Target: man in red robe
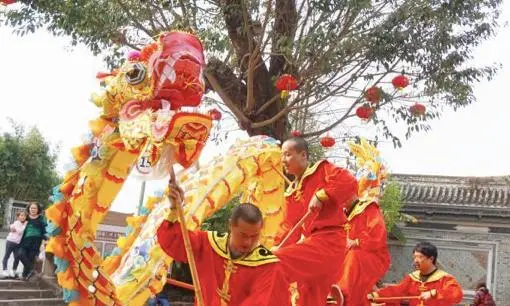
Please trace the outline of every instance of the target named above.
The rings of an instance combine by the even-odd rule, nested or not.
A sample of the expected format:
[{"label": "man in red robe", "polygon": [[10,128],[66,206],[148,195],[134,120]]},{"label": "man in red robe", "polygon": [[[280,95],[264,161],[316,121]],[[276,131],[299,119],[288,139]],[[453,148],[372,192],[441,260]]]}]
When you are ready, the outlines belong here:
[{"label": "man in red robe", "polygon": [[[258,208],[251,204],[242,204],[233,208],[230,224],[230,234],[198,231],[189,233],[193,252],[198,270],[205,306],[256,306],[263,305],[272,306],[289,305],[289,298],[288,285],[285,281],[278,265],[278,259],[268,249],[258,244],[263,223],[262,214]],[[157,238],[160,245],[167,254],[176,260],[182,262],[187,262],[187,258],[180,226],[177,222],[177,214],[173,212],[157,231]],[[182,189],[174,185],[169,185],[169,196],[174,199],[173,203],[182,203]]]},{"label": "man in red robe", "polygon": [[314,213],[283,245],[279,245],[274,252],[278,258],[289,282],[297,282],[299,295],[298,302],[299,306],[309,306],[324,305],[331,286],[339,279],[345,254],[346,244],[346,234],[343,227],[347,220],[344,210],[345,205],[352,202],[356,196],[358,186],[356,180],[348,170],[336,166],[325,160],[309,165],[309,156],[307,142],[301,138],[291,138],[282,144],[283,161],[284,167],[287,173],[296,177],[285,193],[285,205],[286,211],[284,220],[281,225],[275,243],[280,244],[290,231],[309,210]]},{"label": "man in red robe", "polygon": [[348,236],[347,245],[347,253],[343,265],[343,272],[338,284],[341,290],[340,292],[337,287],[332,290],[332,294],[338,301],[338,295],[343,293],[343,305],[348,306],[356,306],[371,305],[366,298],[367,294],[371,292],[377,281],[381,279],[388,270],[390,263],[390,256],[387,245],[387,233],[383,215],[377,203],[370,200],[370,202],[356,202],[350,211],[348,218],[348,222],[345,227]]},{"label": "man in red robe", "polygon": [[[420,242],[413,250],[414,264],[417,270],[405,276],[399,284],[390,286],[369,294],[368,299],[378,303],[383,302],[388,298],[395,297],[417,297],[408,299],[410,306],[450,306],[460,303],[463,297],[463,292],[461,287],[455,278],[451,275],[437,268],[436,263],[438,253],[436,248],[433,244],[426,242]],[[386,298],[386,299],[377,299],[379,298]]]}]

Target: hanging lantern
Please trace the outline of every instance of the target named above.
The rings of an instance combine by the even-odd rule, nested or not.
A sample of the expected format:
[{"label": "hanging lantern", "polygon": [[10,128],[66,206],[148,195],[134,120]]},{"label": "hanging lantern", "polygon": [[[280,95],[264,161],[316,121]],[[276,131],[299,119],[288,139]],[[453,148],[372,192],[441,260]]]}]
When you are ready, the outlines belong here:
[{"label": "hanging lantern", "polygon": [[336,142],[334,138],[328,135],[326,135],[320,139],[320,143],[322,147],[326,148],[330,148],[334,146]]},{"label": "hanging lantern", "polygon": [[423,104],[417,103],[413,105],[409,108],[409,110],[413,116],[420,116],[424,115],[426,111],[426,107]]},{"label": "hanging lantern", "polygon": [[368,120],[371,119],[374,113],[374,111],[371,107],[367,105],[365,105],[358,107],[356,110],[356,115],[360,118],[364,120]]},{"label": "hanging lantern", "polygon": [[208,112],[210,116],[212,119],[217,121],[221,120],[222,116],[221,112],[216,109],[213,109]]},{"label": "hanging lantern", "polygon": [[369,88],[365,91],[364,96],[367,101],[371,103],[377,103],[381,101],[383,92],[381,88],[379,87],[374,86]]},{"label": "hanging lantern", "polygon": [[404,75],[401,75],[394,77],[392,81],[393,86],[397,89],[400,90],[408,86],[409,84],[409,79]]},{"label": "hanging lantern", "polygon": [[302,137],[302,135],[303,135],[301,131],[297,130],[293,130],[291,133],[291,136],[296,137]]},{"label": "hanging lantern", "polygon": [[276,88],[280,90],[281,92],[281,98],[284,99],[288,97],[289,93],[289,91],[295,90],[298,88],[298,84],[296,79],[292,75],[288,74],[282,74],[278,79],[276,83]]}]

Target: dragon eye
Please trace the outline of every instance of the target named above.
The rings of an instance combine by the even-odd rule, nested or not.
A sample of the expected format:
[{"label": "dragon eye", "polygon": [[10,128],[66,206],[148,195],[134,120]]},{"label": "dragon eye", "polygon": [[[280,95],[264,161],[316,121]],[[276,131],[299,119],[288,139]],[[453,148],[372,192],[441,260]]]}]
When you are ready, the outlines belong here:
[{"label": "dragon eye", "polygon": [[126,80],[129,84],[134,85],[136,85],[141,83],[145,80],[146,76],[146,69],[143,65],[139,63],[134,63],[130,68],[126,74]]}]

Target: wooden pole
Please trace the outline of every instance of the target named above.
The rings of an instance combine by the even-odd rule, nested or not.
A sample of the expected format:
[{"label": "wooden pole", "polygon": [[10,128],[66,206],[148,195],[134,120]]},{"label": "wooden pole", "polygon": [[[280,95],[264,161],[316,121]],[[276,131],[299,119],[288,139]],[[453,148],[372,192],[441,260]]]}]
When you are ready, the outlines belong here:
[{"label": "wooden pole", "polygon": [[408,300],[416,299],[420,299],[422,297],[418,296],[401,296],[399,297],[380,297],[374,298],[372,299],[376,302],[393,301]]},{"label": "wooden pole", "polygon": [[[183,238],[188,261],[190,267],[197,304],[199,306],[205,306],[204,302],[197,270],[195,260],[192,249],[190,240],[189,233],[186,227],[185,219],[181,203],[175,203],[174,201],[173,206],[175,207],[178,214],[179,221]],[[173,166],[169,169],[170,177],[170,182],[175,183],[176,181]]]},{"label": "wooden pole", "polygon": [[299,221],[288,233],[278,246],[277,248],[280,248],[284,246],[284,245],[287,241],[294,233],[297,229],[301,227],[306,220],[307,220],[310,215],[312,215],[312,211],[308,211]]},{"label": "wooden pole", "polygon": [[283,173],[278,169],[274,166],[272,165],[271,167],[285,180],[288,185],[291,185],[292,183],[287,176],[283,175],[285,174]]},{"label": "wooden pole", "polygon": [[193,291],[195,290],[194,286],[190,284],[173,279],[169,278],[168,277],[167,282],[168,284]]}]

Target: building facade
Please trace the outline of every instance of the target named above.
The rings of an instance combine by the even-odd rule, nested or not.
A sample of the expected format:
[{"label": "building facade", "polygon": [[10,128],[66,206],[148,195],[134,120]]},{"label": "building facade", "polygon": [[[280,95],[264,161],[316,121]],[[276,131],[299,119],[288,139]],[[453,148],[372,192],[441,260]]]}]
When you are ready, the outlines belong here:
[{"label": "building facade", "polygon": [[420,241],[429,241],[437,245],[439,250],[438,261],[440,267],[455,276],[464,288],[467,302],[471,300],[477,283],[485,282],[499,305],[510,305],[510,176],[498,177],[459,177],[408,175],[393,175],[394,180],[400,184],[405,205],[403,211],[418,218],[419,222],[415,224],[406,224],[401,227],[407,239],[406,244],[390,240],[390,250],[393,264],[385,277],[385,282],[395,283],[413,269],[411,256],[414,245]]}]

